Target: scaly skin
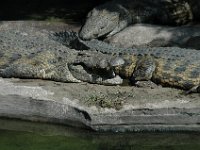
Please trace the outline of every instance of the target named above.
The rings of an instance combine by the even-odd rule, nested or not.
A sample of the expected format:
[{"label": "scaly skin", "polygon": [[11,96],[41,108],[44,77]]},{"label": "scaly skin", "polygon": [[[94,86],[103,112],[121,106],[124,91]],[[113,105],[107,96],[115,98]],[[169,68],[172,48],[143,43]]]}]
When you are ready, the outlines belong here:
[{"label": "scaly skin", "polygon": [[160,84],[164,86],[177,87],[185,90],[189,90],[189,92],[199,92],[200,78],[200,51],[196,50],[188,49],[184,49],[173,47],[166,47],[164,48],[138,49],[134,49],[118,53],[116,48],[116,54],[105,54],[98,52],[91,54],[90,52],[86,55],[77,56],[77,62],[74,62],[74,65],[83,64],[87,67],[87,66],[91,68],[88,64],[92,59],[96,60],[97,58],[103,60],[109,56],[110,56],[110,60],[107,60],[108,63],[103,65],[103,67],[99,66],[95,68],[105,68],[105,70],[109,71],[115,75],[118,75],[123,78],[129,79],[133,82],[140,80],[151,80],[156,83]]},{"label": "scaly skin", "polygon": [[[104,42],[96,40],[86,41],[82,41],[75,33],[72,39],[79,42],[76,46],[80,45],[79,49],[84,46],[93,51],[93,52],[89,51],[88,53],[84,52],[84,54],[77,55],[76,62],[75,60],[74,65],[82,65],[86,68],[93,71],[97,71],[97,74],[102,71],[107,74],[104,75],[110,78],[114,77],[114,75],[118,75],[123,78],[129,79],[133,82],[140,80],[151,80],[155,82],[164,86],[168,86],[177,87],[182,89],[189,90],[196,86],[195,91],[200,83],[200,51],[191,49],[186,49],[175,47],[165,47],[149,48],[145,48],[131,49],[133,48],[126,49],[114,47]],[[68,32],[55,34],[60,38],[58,41],[66,44],[64,40],[70,40],[68,35],[72,34]],[[82,79],[75,74],[73,74],[78,79]]]},{"label": "scaly skin", "polygon": [[118,0],[113,0],[102,5],[96,7],[88,13],[86,21],[79,34],[82,39],[88,40],[104,36],[110,36],[120,31],[126,27],[131,24],[140,23],[152,23],[156,24],[175,25],[180,25],[185,24],[193,20],[193,14],[190,6],[187,1],[179,0],[173,1],[175,0]]},{"label": "scaly skin", "polygon": [[[79,52],[73,49],[68,48],[65,46],[54,40],[52,40],[51,33],[31,27],[21,27],[20,23],[13,27],[12,23],[3,23],[0,27],[0,77],[10,78],[11,77],[22,78],[41,79],[57,81],[62,82],[85,82],[101,84],[118,84],[122,83],[122,79],[118,77],[109,78],[105,76],[101,76],[92,72],[87,72],[83,67],[79,66],[80,67],[70,65],[75,59]],[[78,73],[82,80],[80,80],[74,77],[71,72]],[[98,65],[94,62],[90,62],[92,68],[92,65]]]},{"label": "scaly skin", "polygon": [[18,28],[16,29],[10,28],[10,30],[7,25],[4,31],[1,27],[0,38],[0,77],[7,77],[30,78],[36,78],[52,80],[63,82],[79,82],[83,81],[91,83],[116,85],[122,83],[122,78],[127,78],[134,82],[134,80],[151,80],[164,86],[169,86],[181,88],[187,90],[193,89],[199,92],[200,76],[200,51],[189,49],[184,49],[173,47],[170,48],[132,49],[123,50],[115,47],[108,49],[101,48],[99,51],[92,50],[82,51],[73,50],[66,47],[49,37],[49,33],[38,31],[32,28]]},{"label": "scaly skin", "polygon": [[[195,50],[191,50],[175,48],[152,48],[154,49],[149,49],[149,51],[145,51],[142,53],[134,55],[134,54],[125,59],[127,63],[131,61],[131,63],[120,66],[115,68],[116,72],[116,74],[121,74],[127,78],[130,78],[134,80],[151,80],[156,83],[158,83],[164,86],[178,87],[182,89],[189,90],[194,87],[200,85],[200,52]],[[139,55],[143,55],[142,57]]]}]

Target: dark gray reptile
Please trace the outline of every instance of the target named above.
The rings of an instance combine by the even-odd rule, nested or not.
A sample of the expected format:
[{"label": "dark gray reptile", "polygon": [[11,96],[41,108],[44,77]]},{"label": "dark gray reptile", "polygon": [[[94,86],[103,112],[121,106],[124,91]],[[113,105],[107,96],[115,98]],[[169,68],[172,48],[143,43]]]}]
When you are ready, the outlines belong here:
[{"label": "dark gray reptile", "polygon": [[180,25],[185,24],[193,20],[193,13],[189,4],[187,0],[130,0],[113,0],[101,5],[96,7],[89,12],[85,23],[80,32],[80,38],[87,40],[97,38],[103,36],[109,36],[114,34],[118,32],[126,27],[131,24],[140,23],[152,23],[156,24],[175,25]]},{"label": "dark gray reptile", "polygon": [[[65,38],[61,38],[62,36],[68,39],[69,35],[77,42],[76,46],[80,45],[82,47],[75,47],[80,50],[84,46],[96,51],[92,53],[90,52],[80,52],[77,56],[77,60],[73,63],[73,67],[77,66],[82,66],[86,69],[93,70],[102,70],[105,74],[107,71],[107,76],[111,78],[116,76],[120,76],[122,78],[129,79],[133,84],[137,81],[144,80],[151,80],[156,83],[166,86],[176,87],[187,90],[190,92],[200,92],[200,51],[191,49],[186,49],[174,47],[164,47],[148,48],[130,49],[126,49],[114,47],[104,42],[100,41],[94,39],[90,41],[83,41],[79,39],[76,33],[63,32],[55,34],[60,38],[56,39],[61,42],[66,44]],[[76,78],[81,79],[78,72],[74,71],[73,74]],[[95,62],[99,62],[91,66],[91,62]],[[73,43],[71,46],[73,47]]]}]

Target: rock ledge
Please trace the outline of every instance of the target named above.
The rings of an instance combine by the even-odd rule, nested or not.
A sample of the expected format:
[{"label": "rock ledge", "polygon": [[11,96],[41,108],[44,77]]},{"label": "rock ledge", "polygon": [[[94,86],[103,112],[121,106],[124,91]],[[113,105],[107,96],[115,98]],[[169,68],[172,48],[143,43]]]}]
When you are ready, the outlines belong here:
[{"label": "rock ledge", "polygon": [[[0,78],[0,117],[16,118],[28,120],[63,124],[78,127],[91,129],[97,131],[112,131],[116,132],[135,131],[200,131],[200,109],[199,94],[194,94],[186,96],[182,95],[181,91],[168,88],[148,89],[144,89],[132,87],[122,87],[118,86],[114,87],[98,85],[93,85],[85,83],[62,83],[38,80],[6,79]],[[85,98],[91,95],[97,95],[100,93],[105,95],[109,95],[126,92],[127,94],[134,93],[133,97],[125,98],[121,108],[117,110],[113,108],[103,108],[91,102],[90,104],[86,103]]]}]

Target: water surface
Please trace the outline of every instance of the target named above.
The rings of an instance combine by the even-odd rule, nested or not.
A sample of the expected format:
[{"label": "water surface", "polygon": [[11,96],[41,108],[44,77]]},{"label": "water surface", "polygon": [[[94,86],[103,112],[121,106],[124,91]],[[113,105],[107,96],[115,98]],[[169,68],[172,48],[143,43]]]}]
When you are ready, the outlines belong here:
[{"label": "water surface", "polygon": [[200,133],[99,133],[86,130],[79,129],[75,129],[70,127],[49,124],[39,123],[34,123],[23,121],[0,119],[0,150],[200,150]]}]

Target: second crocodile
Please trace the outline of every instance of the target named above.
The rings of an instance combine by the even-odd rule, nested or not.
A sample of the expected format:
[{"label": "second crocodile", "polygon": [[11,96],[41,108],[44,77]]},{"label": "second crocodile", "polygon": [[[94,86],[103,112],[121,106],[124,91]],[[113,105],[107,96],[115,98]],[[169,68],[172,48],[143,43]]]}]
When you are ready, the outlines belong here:
[{"label": "second crocodile", "polygon": [[[74,37],[71,43],[75,43],[77,49],[84,47],[94,51],[93,53],[89,52],[88,53],[84,52],[85,53],[80,52],[75,62],[74,61],[74,66],[78,65],[84,66],[86,70],[93,68],[93,70],[97,69],[101,69],[107,72],[108,77],[114,77],[118,75],[123,78],[129,79],[133,83],[140,80],[151,80],[156,83],[166,86],[176,87],[187,90],[192,91],[200,91],[200,50],[187,49],[175,47],[166,47],[144,48],[136,48],[138,49],[126,48],[128,49],[114,47],[104,42],[100,41],[94,39],[90,41],[83,41],[79,39],[76,33],[69,32],[64,32],[55,34],[59,37],[57,40],[64,44],[66,40],[71,41],[70,38]],[[73,71],[75,77],[82,80],[79,73]],[[91,62],[95,62],[99,62],[95,64],[91,64]],[[73,46],[73,44],[69,46]]]},{"label": "second crocodile", "polygon": [[[79,82],[83,81],[91,83],[116,85],[117,84],[122,84],[123,78],[128,79],[133,83],[140,80],[151,80],[156,83],[166,86],[176,87],[187,90],[190,92],[199,92],[200,88],[200,51],[189,49],[183,49],[174,47],[168,48],[156,48],[134,49],[123,49],[110,46],[107,50],[99,44],[98,52],[90,46],[90,50],[84,51],[86,50],[79,51],[65,47],[58,42],[48,37],[49,33],[44,31],[36,31],[32,28],[21,28],[23,27],[8,28],[8,24],[0,26],[0,38],[0,77],[7,77],[30,78],[37,78],[53,80],[63,82]],[[100,43],[104,42],[98,41]]]},{"label": "second crocodile", "polygon": [[[140,23],[152,23],[156,24],[175,25],[180,25],[185,24],[193,20],[193,13],[191,7],[187,1],[179,0],[139,0],[141,1],[133,0],[113,0],[101,5],[96,7],[89,12],[85,23],[80,32],[80,37],[83,39],[88,40],[104,36],[111,36],[125,28],[131,24]],[[199,3],[198,1],[195,2]]]}]

